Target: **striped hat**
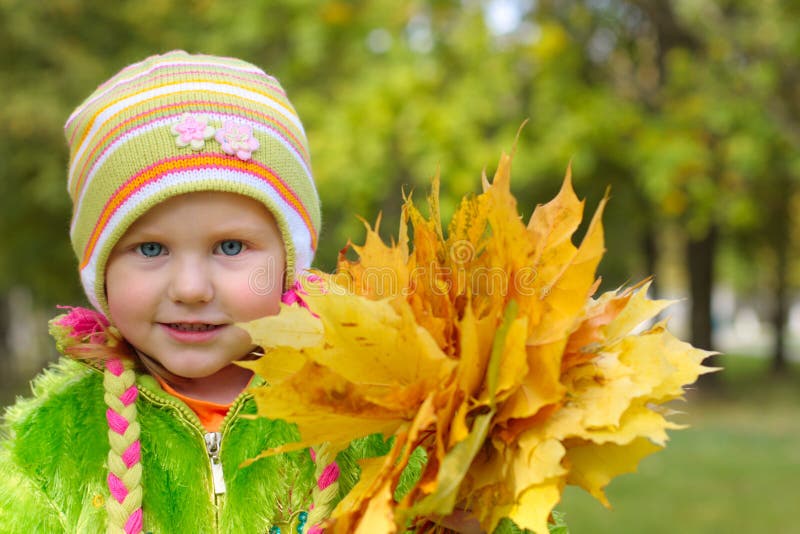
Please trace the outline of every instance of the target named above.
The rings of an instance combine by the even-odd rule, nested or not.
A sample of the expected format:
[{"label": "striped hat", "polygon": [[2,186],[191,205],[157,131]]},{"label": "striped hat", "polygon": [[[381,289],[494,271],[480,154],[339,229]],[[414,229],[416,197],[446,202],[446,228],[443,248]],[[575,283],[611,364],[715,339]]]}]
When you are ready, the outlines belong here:
[{"label": "striped hat", "polygon": [[173,51],[126,67],[99,88],[74,111],[65,124],[65,132],[70,148],[68,190],[74,204],[70,235],[79,263],[81,280],[91,304],[107,313],[104,282],[106,264],[113,247],[135,220],[157,204],[173,196],[196,191],[236,192],[264,203],[278,222],[286,248],[288,288],[292,285],[296,273],[310,267],[317,244],[320,221],[319,200],[312,177],[307,139],[301,122],[278,81],[254,65],[235,59]]}]

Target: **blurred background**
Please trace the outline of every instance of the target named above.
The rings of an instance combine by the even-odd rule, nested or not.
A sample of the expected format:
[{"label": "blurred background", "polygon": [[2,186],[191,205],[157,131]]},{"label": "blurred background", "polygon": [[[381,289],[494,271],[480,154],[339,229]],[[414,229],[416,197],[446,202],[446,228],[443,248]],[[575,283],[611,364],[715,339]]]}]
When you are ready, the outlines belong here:
[{"label": "blurred background", "polygon": [[65,174],[68,154],[61,127],[72,110],[99,84],[127,64],[170,49],[234,56],[253,62],[280,79],[306,125],[325,222],[316,266],[330,271],[348,237],[358,244],[365,233],[357,214],[372,222],[383,213],[382,234],[396,235],[402,188],[423,200],[432,176],[440,171],[445,220],[463,194],[479,191],[482,170],[492,174],[501,152],[511,150],[521,122],[527,121],[517,140],[512,183],[524,217],[555,195],[571,160],[576,190],[592,212],[609,186],[612,200],[604,218],[608,251],[600,267],[605,290],[655,274],[654,296],[681,299],[671,310],[671,329],[700,347],[723,352],[714,362],[727,369],[695,387],[677,420],[692,427],[675,433],[670,448],[642,462],[639,474],[623,476],[608,488],[614,511],[607,511],[580,491],[568,489],[561,507],[573,533],[800,532],[790,513],[796,508],[800,475],[800,300],[799,224],[800,188],[800,3],[790,0],[554,0],[192,1],[140,0],[133,2],[0,0],[0,391],[2,406],[29,392],[28,380],[57,356],[46,333],[46,320],[57,313],[56,304],[85,305],[67,232],[70,213]]}]

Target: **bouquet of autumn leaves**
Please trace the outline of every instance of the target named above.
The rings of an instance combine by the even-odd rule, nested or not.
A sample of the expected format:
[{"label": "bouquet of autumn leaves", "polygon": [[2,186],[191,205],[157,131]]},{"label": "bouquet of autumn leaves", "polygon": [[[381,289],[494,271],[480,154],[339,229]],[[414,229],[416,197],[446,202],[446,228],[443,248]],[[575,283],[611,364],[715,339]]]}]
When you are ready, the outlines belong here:
[{"label": "bouquet of autumn leaves", "polygon": [[[351,245],[359,258],[349,261],[343,252],[335,274],[322,276],[323,284],[306,282],[304,299],[309,309],[286,305],[279,314],[244,325],[266,354],[248,365],[270,383],[254,391],[262,415],[296,423],[302,441],[265,452],[269,454],[321,444],[336,452],[358,438],[378,432],[394,440],[387,456],[362,461],[360,481],[333,511],[326,525],[328,532],[441,531],[435,520],[459,509],[470,510],[485,531],[492,532],[504,517],[537,533],[546,533],[548,520],[567,483],[580,486],[608,506],[603,489],[614,476],[634,470],[641,459],[665,446],[667,429],[681,427],[667,419],[671,412],[664,404],[683,395],[683,387],[712,369],[701,365],[708,354],[676,339],[660,322],[640,332],[636,328],[657,316],[670,302],[647,299],[647,283],[593,297],[600,283],[595,273],[604,251],[601,202],[579,247],[571,240],[583,217],[583,204],[575,195],[568,172],[560,192],[551,202],[537,207],[526,226],[521,218],[510,190],[510,157],[503,155],[492,184],[483,176],[483,193],[463,197],[445,232],[439,215],[438,178],[434,178],[427,217],[406,197],[397,242],[388,245],[368,226],[364,246]],[[413,451],[421,447],[428,458],[416,482],[404,496],[396,495],[397,485]]]}]

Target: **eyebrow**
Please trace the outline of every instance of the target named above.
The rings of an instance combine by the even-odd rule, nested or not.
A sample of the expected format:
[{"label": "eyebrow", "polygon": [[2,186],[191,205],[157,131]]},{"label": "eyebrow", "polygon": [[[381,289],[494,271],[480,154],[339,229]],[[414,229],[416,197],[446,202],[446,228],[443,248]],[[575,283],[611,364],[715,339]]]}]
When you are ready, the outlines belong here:
[{"label": "eyebrow", "polygon": [[238,236],[255,238],[263,236],[267,234],[265,230],[254,225],[238,223],[239,224],[227,225],[220,225],[212,230],[213,234],[219,237],[230,236]]},{"label": "eyebrow", "polygon": [[[212,229],[210,236],[216,239],[228,237],[240,237],[246,239],[252,239],[264,236],[268,233],[255,225],[247,224],[237,223],[233,224],[220,225]],[[174,235],[168,230],[158,229],[145,226],[136,230],[130,234],[124,235],[118,242],[127,242],[131,241],[140,242],[159,241]],[[277,234],[280,235],[280,229]]]}]

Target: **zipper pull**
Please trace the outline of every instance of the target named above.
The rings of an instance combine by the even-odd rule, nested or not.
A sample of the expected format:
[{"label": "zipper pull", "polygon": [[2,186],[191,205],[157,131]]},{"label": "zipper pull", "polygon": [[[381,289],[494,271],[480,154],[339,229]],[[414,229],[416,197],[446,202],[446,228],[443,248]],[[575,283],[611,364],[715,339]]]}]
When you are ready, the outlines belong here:
[{"label": "zipper pull", "polygon": [[222,465],[219,458],[219,454],[221,439],[221,432],[210,432],[205,434],[204,438],[211,468],[213,487],[215,495],[225,494],[226,488],[223,472]]}]

